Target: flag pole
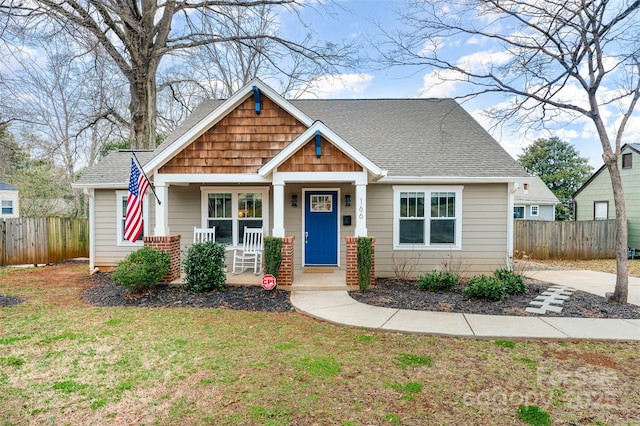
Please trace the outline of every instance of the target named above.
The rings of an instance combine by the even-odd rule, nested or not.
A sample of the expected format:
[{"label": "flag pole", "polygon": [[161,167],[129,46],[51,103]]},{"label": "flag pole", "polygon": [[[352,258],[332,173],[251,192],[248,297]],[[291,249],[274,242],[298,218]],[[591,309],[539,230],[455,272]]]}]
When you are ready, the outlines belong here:
[{"label": "flag pole", "polygon": [[149,182],[149,186],[151,189],[158,203],[158,205],[161,205],[161,202],[158,197],[156,193],[154,188],[154,184],[152,184],[144,171],[142,166],[137,157],[134,150],[120,150],[123,152],[131,152],[136,162],[138,167],[145,178]]}]

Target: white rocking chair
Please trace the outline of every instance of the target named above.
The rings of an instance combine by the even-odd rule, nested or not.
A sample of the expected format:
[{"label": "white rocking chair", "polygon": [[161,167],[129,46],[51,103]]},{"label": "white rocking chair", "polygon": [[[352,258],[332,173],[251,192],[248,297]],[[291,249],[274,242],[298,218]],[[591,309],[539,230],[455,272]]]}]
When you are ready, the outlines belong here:
[{"label": "white rocking chair", "polygon": [[200,228],[194,227],[194,233],[193,242],[194,244],[199,243],[211,241],[215,242],[215,227],[211,228]]},{"label": "white rocking chair", "polygon": [[251,228],[245,227],[244,229],[243,248],[234,250],[233,261],[233,273],[235,274],[243,272],[249,267],[253,267],[254,273],[257,275],[262,269],[263,234],[262,228]]}]

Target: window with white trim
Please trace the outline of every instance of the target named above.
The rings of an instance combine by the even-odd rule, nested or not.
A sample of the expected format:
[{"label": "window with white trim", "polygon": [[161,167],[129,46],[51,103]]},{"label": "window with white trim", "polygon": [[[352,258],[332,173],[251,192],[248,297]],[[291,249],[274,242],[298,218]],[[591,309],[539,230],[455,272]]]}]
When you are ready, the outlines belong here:
[{"label": "window with white trim", "polygon": [[530,208],[530,216],[535,217],[537,217],[539,214],[539,206],[537,205],[531,205]]},{"label": "window with white trim", "polygon": [[245,227],[254,228],[264,228],[268,224],[267,217],[267,207],[268,193],[266,189],[246,188],[242,189],[218,188],[202,188],[203,199],[202,216],[204,220],[202,226],[210,228],[215,227],[215,237],[217,242],[233,246],[242,245]]},{"label": "window with white trim", "polygon": [[440,249],[444,247],[457,249],[461,249],[462,209],[462,187],[423,187],[395,186],[394,191],[394,249]]},{"label": "window with white trim", "polygon": [[142,246],[143,244],[142,236],[149,235],[149,216],[148,195],[144,196],[142,204],[143,218],[143,230],[137,241],[133,243],[125,239],[124,235],[126,212],[126,205],[129,192],[127,191],[116,191],[117,223],[117,246]]},{"label": "window with white trim", "polygon": [[1,214],[4,215],[13,215],[14,209],[13,204],[13,200],[2,200],[1,203]]}]

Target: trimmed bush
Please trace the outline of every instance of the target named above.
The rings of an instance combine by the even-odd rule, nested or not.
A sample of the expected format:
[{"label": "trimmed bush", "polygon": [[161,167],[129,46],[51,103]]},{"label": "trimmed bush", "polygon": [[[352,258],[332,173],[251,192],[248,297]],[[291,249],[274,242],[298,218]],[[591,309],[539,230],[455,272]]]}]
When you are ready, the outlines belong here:
[{"label": "trimmed bush", "polygon": [[140,292],[145,289],[156,284],[168,273],[170,265],[171,259],[169,254],[163,251],[146,247],[144,247],[131,253],[118,263],[117,267],[112,275],[112,279],[118,284],[126,288],[132,292]]},{"label": "trimmed bush", "polygon": [[184,268],[185,276],[184,288],[189,291],[198,292],[205,292],[215,290],[224,291],[224,284],[226,280],[225,267],[225,245],[211,241],[193,244],[188,250],[185,258],[182,263]]},{"label": "trimmed bush", "polygon": [[418,278],[417,285],[420,290],[433,292],[446,291],[452,291],[460,280],[460,275],[454,273],[449,271],[434,271],[424,275],[420,275]]},{"label": "trimmed bush", "polygon": [[372,274],[372,259],[374,251],[372,244],[373,239],[370,237],[357,237],[357,273],[360,292],[366,292],[371,282]]},{"label": "trimmed bush", "polygon": [[503,300],[506,296],[506,288],[504,283],[496,277],[488,277],[484,274],[479,276],[475,276],[468,281],[467,286],[464,290],[466,296],[473,299],[480,299],[498,301]]},{"label": "trimmed bush", "polygon": [[507,294],[514,295],[524,294],[526,292],[527,288],[524,277],[521,275],[515,273],[512,269],[506,268],[501,268],[494,271],[494,276],[504,283]]},{"label": "trimmed bush", "polygon": [[263,251],[265,266],[265,274],[272,274],[277,280],[280,267],[282,260],[282,250],[283,242],[282,238],[276,237],[265,236],[263,241],[264,247]]}]

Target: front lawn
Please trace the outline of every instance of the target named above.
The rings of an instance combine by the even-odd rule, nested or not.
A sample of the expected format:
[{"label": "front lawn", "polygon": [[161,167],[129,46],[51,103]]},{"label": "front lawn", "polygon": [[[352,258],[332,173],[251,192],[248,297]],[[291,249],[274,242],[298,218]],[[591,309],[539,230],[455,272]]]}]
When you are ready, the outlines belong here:
[{"label": "front lawn", "polygon": [[0,424],[159,424],[326,425],[527,424],[533,413],[558,424],[635,424],[640,415],[640,345],[634,343],[487,340],[401,334],[335,326],[294,313],[264,313],[215,309],[171,308],[98,308],[85,305],[78,296],[87,286],[87,265],[58,265],[0,275],[0,294],[27,299],[23,304],[0,308]]}]

